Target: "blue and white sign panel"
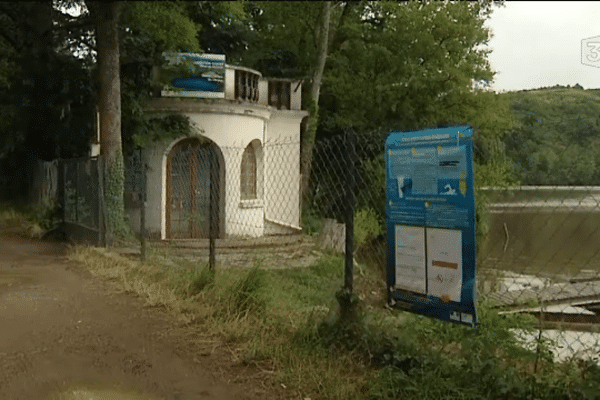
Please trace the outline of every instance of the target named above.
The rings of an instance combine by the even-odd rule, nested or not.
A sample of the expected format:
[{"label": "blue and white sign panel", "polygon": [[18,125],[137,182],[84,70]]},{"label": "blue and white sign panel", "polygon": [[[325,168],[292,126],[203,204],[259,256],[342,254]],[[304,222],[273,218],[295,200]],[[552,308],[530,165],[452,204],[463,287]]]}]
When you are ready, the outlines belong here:
[{"label": "blue and white sign panel", "polygon": [[167,97],[187,97],[210,98],[224,98],[225,86],[225,71],[226,67],[225,60],[225,55],[221,54],[176,53],[170,54],[165,53],[164,56],[169,63],[161,69],[161,80],[170,84],[173,90],[162,90],[161,95]]},{"label": "blue and white sign panel", "polygon": [[475,326],[477,322],[476,308],[475,191],[474,181],[472,139],[473,131],[469,125],[412,132],[398,132],[389,134],[386,145],[387,201],[387,266],[388,300],[391,306],[453,322]]}]

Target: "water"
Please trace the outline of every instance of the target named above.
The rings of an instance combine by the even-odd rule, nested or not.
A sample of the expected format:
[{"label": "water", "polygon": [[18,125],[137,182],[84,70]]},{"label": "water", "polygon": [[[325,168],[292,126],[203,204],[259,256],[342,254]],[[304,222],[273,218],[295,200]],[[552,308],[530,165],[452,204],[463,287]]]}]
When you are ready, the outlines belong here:
[{"label": "water", "polygon": [[600,194],[593,191],[530,191],[494,193],[491,197],[492,201],[489,216],[489,234],[479,245],[479,267],[483,269],[504,270],[547,277],[566,278],[577,275],[581,270],[600,271]]},{"label": "water", "polygon": [[[567,362],[576,359],[580,359],[594,361],[600,366],[600,361],[598,357],[600,353],[600,334],[592,332],[562,331],[555,330],[543,330],[542,337],[547,348],[552,354],[555,362]],[[538,343],[539,335],[539,331],[527,332],[515,329],[513,333],[519,340],[524,348],[531,350],[535,350]]]},{"label": "water", "polygon": [[[488,280],[490,271],[503,271],[499,276],[496,288],[499,292],[520,291],[530,289],[537,290],[576,276],[589,278],[600,273],[600,193],[597,188],[553,188],[549,190],[537,188],[532,190],[485,192],[491,201],[489,216],[489,234],[479,243],[478,260],[480,280]],[[556,361],[566,361],[575,358],[591,359],[597,362],[600,351],[600,333],[589,332],[544,330],[541,335],[549,341],[548,345]],[[526,348],[535,348],[539,332],[526,333],[515,329],[513,333],[519,337]],[[555,305],[565,312],[567,304]]]}]

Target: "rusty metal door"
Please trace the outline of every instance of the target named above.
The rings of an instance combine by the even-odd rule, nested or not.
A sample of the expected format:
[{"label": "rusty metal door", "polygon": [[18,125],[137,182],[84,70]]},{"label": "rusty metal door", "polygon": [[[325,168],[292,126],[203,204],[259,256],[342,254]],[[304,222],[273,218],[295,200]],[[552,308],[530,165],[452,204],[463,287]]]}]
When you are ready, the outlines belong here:
[{"label": "rusty metal door", "polygon": [[172,149],[169,158],[167,176],[167,234],[170,239],[209,238],[210,215],[211,163],[215,151],[210,145],[202,144],[197,140],[183,140]]}]

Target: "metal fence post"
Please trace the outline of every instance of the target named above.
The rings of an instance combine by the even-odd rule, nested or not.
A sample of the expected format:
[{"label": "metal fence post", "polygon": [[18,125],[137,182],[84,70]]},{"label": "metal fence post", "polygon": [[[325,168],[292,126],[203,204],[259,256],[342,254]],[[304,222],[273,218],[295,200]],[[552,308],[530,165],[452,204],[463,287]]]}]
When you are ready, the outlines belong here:
[{"label": "metal fence post", "polygon": [[147,180],[146,165],[144,153],[142,149],[139,149],[140,156],[139,156],[141,172],[141,196],[140,225],[141,256],[141,260],[144,261],[146,260],[147,247],[146,234],[146,218],[147,188]]},{"label": "metal fence post", "polygon": [[355,154],[356,136],[352,128],[345,131],[346,159],[347,174],[346,189],[346,195],[345,222],[346,226],[345,233],[345,267],[344,288],[347,293],[352,293],[353,289],[353,263],[354,241],[354,226],[353,222],[354,202],[355,170],[355,163],[356,159]]},{"label": "metal fence post", "polygon": [[75,160],[75,214],[75,221],[73,222],[80,222],[79,219],[79,162]]},{"label": "metal fence post", "polygon": [[104,192],[104,157],[101,155],[97,157],[97,167],[98,189],[98,200],[99,214],[98,219],[99,239],[101,247],[106,247],[106,220],[105,215]]},{"label": "metal fence post", "polygon": [[58,217],[60,221],[60,229],[64,229],[65,217],[65,181],[64,160],[58,158],[57,169],[57,191],[58,213]]},{"label": "metal fence post", "polygon": [[209,157],[209,179],[210,183],[209,198],[209,269],[214,272],[216,260],[215,247],[215,242],[217,234],[217,214],[219,197],[217,192],[218,190],[218,173],[217,175],[218,164],[216,158],[216,150],[211,149]]}]

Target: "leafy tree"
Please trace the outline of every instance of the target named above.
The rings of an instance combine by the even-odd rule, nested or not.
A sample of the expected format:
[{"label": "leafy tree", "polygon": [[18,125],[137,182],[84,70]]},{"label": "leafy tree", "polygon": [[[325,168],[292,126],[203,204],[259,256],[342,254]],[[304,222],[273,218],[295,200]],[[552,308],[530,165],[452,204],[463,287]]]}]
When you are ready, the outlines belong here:
[{"label": "leafy tree", "polygon": [[185,3],[181,2],[133,2],[129,5],[128,16],[128,29],[132,30],[138,35],[142,34],[150,39],[158,51],[174,50],[199,51],[200,47],[197,38],[198,33],[196,24],[188,17]]},{"label": "leafy tree", "polygon": [[336,99],[337,106],[323,123],[331,127],[349,125],[366,131],[375,126],[386,126],[398,129],[408,129],[456,122],[477,115],[473,110],[494,100],[492,95],[473,88],[474,82],[487,83],[494,77],[487,60],[489,51],[480,47],[488,43],[489,32],[484,26],[484,8],[480,3],[448,2],[371,3],[367,2],[351,7],[339,28],[338,47],[332,50],[331,61],[325,83],[327,93]]},{"label": "leafy tree", "polygon": [[526,91],[506,93],[500,96],[511,103],[511,111],[519,123],[504,138],[508,155],[517,169],[523,184],[568,185],[591,185],[600,183],[600,166],[597,154],[600,146],[598,107],[598,96],[594,90],[584,90],[577,88],[552,87]]},{"label": "leafy tree", "polygon": [[208,53],[225,54],[229,63],[238,63],[256,38],[256,32],[252,30],[248,22],[250,16],[262,12],[253,2],[243,2],[239,1],[231,2],[197,1],[192,2],[185,2],[186,8],[186,15],[195,23],[198,30],[198,40],[202,49]]},{"label": "leafy tree", "polygon": [[[344,127],[353,126],[356,130],[367,132],[376,129],[410,129],[469,122],[477,128],[478,136],[493,138],[514,125],[514,121],[506,109],[508,104],[484,89],[493,77],[487,58],[489,51],[483,47],[489,39],[489,32],[484,23],[492,9],[492,2],[412,2],[406,3],[359,1],[332,3],[329,27],[327,59],[319,101],[319,126],[316,138],[338,134]],[[245,61],[269,76],[304,78],[310,83],[318,57],[319,27],[322,3],[255,3],[261,11],[251,16],[250,24],[259,37],[255,42],[256,47],[250,48]]]},{"label": "leafy tree", "polygon": [[[308,177],[310,172],[310,151],[313,140],[340,134],[345,127],[354,127],[363,146],[372,149],[361,155],[370,182],[383,182],[385,174],[383,148],[386,133],[392,130],[405,130],[468,123],[476,128],[477,185],[503,185],[515,180],[514,167],[507,158],[503,141],[506,134],[518,124],[509,112],[510,102],[486,89],[494,75],[487,60],[489,51],[484,48],[491,36],[484,24],[495,4],[491,2],[414,2],[404,3],[363,1],[358,2],[333,2],[330,7],[326,61],[318,103],[311,103],[312,95],[305,96],[305,105],[318,122],[315,136],[306,128],[302,140],[302,158],[303,176]],[[256,35],[243,59],[244,63],[261,71],[267,76],[305,79],[304,89],[309,92],[318,58],[320,27],[323,4],[311,3],[250,2],[249,24]],[[364,204],[384,211],[385,196],[383,190],[377,205]]]},{"label": "leafy tree", "polygon": [[[97,88],[100,95],[99,105],[102,135],[101,140],[106,158],[106,175],[111,182],[107,187],[107,206],[116,210],[109,213],[111,228],[117,231],[122,228],[123,158],[122,142],[132,142],[136,131],[128,130],[122,138],[121,129],[120,101],[124,97],[124,118],[126,127],[136,126],[135,120],[142,121],[147,130],[140,133],[151,134],[152,124],[147,122],[140,112],[143,99],[151,94],[152,68],[165,50],[199,50],[196,25],[185,15],[186,5],[180,2],[112,2],[55,1],[51,2],[0,3],[0,90],[0,128],[4,133],[1,143],[4,164],[12,154],[28,154],[28,158],[16,157],[22,161],[12,168],[26,169],[36,159],[49,159],[85,155],[95,132]],[[122,74],[125,91],[120,92]],[[97,77],[100,81],[98,85],[93,84]]]},{"label": "leafy tree", "polygon": [[[1,2],[0,7],[0,52],[2,61],[0,68],[0,100],[1,158],[4,175],[28,176],[29,167],[37,159],[49,160],[58,157],[78,155],[85,151],[93,126],[93,114],[94,96],[89,83],[90,72],[84,60],[73,57],[64,46],[71,32],[66,28],[72,24],[71,18],[54,8],[51,2]],[[20,185],[12,195],[25,194],[27,179],[14,179]]]},{"label": "leafy tree", "polygon": [[331,1],[313,2],[294,3],[290,2],[267,2],[255,3],[253,17],[251,24],[252,28],[257,34],[254,48],[250,48],[244,60],[268,76],[304,79],[309,82],[305,104],[310,113],[305,123],[305,132],[301,140],[301,174],[303,178],[301,186],[302,198],[306,197],[312,159],[312,151],[319,122],[319,103],[322,81],[333,33],[340,20],[343,6],[337,5],[334,8]]},{"label": "leafy tree", "polygon": [[122,62],[121,75],[123,111],[122,120],[123,147],[128,148],[135,146],[144,146],[150,142],[175,135],[180,136],[190,131],[186,118],[176,115],[169,115],[162,117],[148,115],[144,110],[144,104],[156,91],[160,84],[158,80],[158,70],[164,61],[162,53],[170,51],[199,51],[201,47],[198,41],[198,26],[188,15],[190,2],[135,2],[124,8],[121,20]]}]

